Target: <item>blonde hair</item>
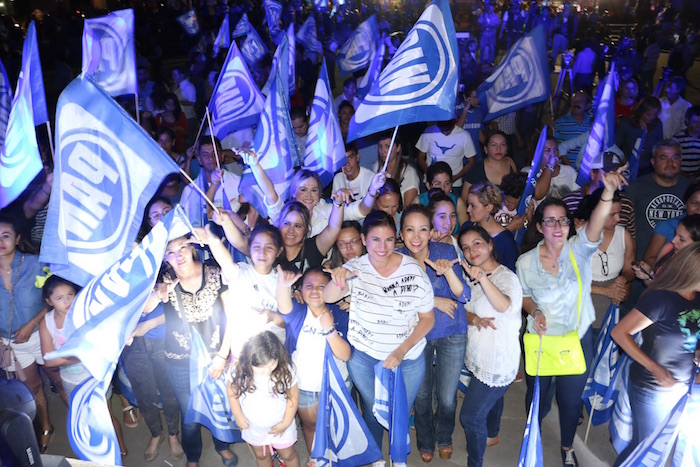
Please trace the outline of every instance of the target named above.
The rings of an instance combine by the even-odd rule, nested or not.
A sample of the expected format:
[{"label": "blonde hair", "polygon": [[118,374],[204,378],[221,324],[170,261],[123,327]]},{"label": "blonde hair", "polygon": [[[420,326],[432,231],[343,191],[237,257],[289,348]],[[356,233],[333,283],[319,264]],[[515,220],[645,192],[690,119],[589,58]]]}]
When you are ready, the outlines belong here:
[{"label": "blonde hair", "polygon": [[700,241],[695,241],[678,251],[668,262],[649,285],[646,292],[654,290],[664,290],[676,292],[680,292],[694,290],[700,283],[700,268],[697,267],[700,262]]},{"label": "blonde hair", "polygon": [[469,194],[474,194],[482,205],[486,206],[491,204],[492,208],[490,214],[495,215],[500,210],[503,205],[503,196],[500,188],[489,180],[484,182],[479,182],[472,185],[469,190]]}]

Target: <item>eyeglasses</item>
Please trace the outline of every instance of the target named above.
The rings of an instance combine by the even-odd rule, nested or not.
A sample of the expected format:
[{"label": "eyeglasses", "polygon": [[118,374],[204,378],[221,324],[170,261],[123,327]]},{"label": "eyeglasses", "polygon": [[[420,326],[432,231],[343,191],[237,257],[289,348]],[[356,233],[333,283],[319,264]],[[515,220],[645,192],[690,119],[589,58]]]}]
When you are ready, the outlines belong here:
[{"label": "eyeglasses", "polygon": [[568,217],[563,217],[558,219],[553,217],[547,217],[549,218],[544,218],[542,222],[545,226],[550,227],[554,227],[557,223],[561,228],[567,227],[570,225],[571,221]]},{"label": "eyeglasses", "polygon": [[338,241],[337,244],[338,249],[343,250],[347,249],[351,247],[356,247],[361,244],[361,239],[359,238],[354,238],[354,239],[347,241]]},{"label": "eyeglasses", "polygon": [[601,252],[603,253],[598,253],[598,255],[601,261],[601,272],[604,276],[608,276],[609,272],[608,261],[608,256],[607,252]]},{"label": "eyeglasses", "polygon": [[164,208],[162,211],[153,213],[149,216],[149,220],[156,222],[160,220],[168,214],[172,209],[170,208]]}]

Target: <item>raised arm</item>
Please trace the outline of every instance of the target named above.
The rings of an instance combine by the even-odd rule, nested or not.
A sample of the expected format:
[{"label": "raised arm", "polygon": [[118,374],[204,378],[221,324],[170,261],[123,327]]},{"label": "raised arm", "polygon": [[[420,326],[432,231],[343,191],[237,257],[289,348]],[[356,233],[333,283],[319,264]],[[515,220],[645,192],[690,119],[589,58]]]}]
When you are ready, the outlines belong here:
[{"label": "raised arm", "polygon": [[[221,226],[228,241],[233,247],[247,256],[249,256],[248,243],[248,237],[250,233],[250,229],[245,224],[236,213],[231,213],[221,210],[220,210],[218,215],[215,211],[213,219],[217,225]],[[241,224],[234,223],[234,219],[237,219]],[[242,230],[247,232],[248,235],[245,235]]]},{"label": "raised arm", "polygon": [[276,295],[278,312],[285,315],[290,313],[293,308],[293,301],[291,289],[292,285],[303,275],[290,271],[285,271],[278,264],[277,269],[278,277]]},{"label": "raised arm", "polygon": [[610,212],[612,206],[612,202],[615,191],[620,190],[628,183],[622,174],[618,172],[609,172],[603,176],[604,189],[601,195],[600,200],[596,207],[592,213],[589,221],[586,227],[586,237],[591,241],[597,241],[601,238],[601,234],[607,217]]},{"label": "raised arm", "polygon": [[333,205],[328,224],[316,237],[316,245],[320,253],[325,256],[330,250],[334,244],[340,232],[344,215],[344,209],[346,204],[351,202],[352,193],[346,189],[342,189],[332,195],[332,201]]},{"label": "raised arm", "polygon": [[244,163],[250,166],[254,176],[258,184],[264,193],[267,203],[271,205],[277,203],[279,196],[275,189],[274,185],[265,172],[259,163],[258,156],[251,150],[248,149],[239,151]]},{"label": "raised arm", "polygon": [[235,278],[238,271],[238,267],[233,260],[229,251],[224,245],[222,240],[212,232],[208,224],[204,229],[200,228],[195,228],[194,232],[195,236],[191,238],[191,243],[198,243],[202,245],[208,245],[213,257],[221,268],[222,277],[226,283],[230,283]]}]

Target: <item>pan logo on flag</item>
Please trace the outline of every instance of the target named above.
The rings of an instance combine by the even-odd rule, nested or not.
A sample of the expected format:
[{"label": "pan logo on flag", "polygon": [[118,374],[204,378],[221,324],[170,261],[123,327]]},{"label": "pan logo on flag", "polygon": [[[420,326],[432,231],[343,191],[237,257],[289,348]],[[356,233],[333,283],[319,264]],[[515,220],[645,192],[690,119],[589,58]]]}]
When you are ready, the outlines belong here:
[{"label": "pan logo on flag", "polygon": [[99,74],[99,81],[102,87],[109,89],[113,85],[118,87],[123,80],[123,70],[121,69],[124,64],[122,57],[127,47],[127,38],[122,37],[123,31],[128,30],[127,26],[122,18],[115,17],[115,24],[99,23],[91,23],[89,27],[92,29],[95,40],[92,45],[99,50],[94,56],[100,57],[98,67],[94,72]]},{"label": "pan logo on flag", "polygon": [[[131,221],[127,207],[131,204],[131,193],[126,185],[128,178],[127,167],[123,164],[124,156],[119,151],[119,143],[113,140],[110,136],[93,129],[82,129],[65,133],[62,137],[62,150],[68,152],[67,165],[63,167],[61,184],[63,188],[65,203],[72,204],[77,213],[65,220],[68,236],[64,241],[69,250],[78,253],[82,251],[86,253],[111,250],[121,243],[128,230]],[[118,214],[117,228],[103,238],[94,238],[94,234],[98,234],[105,232],[99,226],[108,213],[112,216]]]},{"label": "pan logo on flag", "polygon": [[534,49],[535,41],[530,37],[524,39],[521,47],[514,47],[512,56],[503,60],[504,66],[500,74],[491,76],[486,82],[493,82],[493,86],[487,93],[498,101],[500,105],[510,105],[526,99],[531,95],[538,95],[544,91],[544,85],[539,72],[540,68],[536,62],[538,54]]},{"label": "pan logo on flag", "polygon": [[342,50],[339,52],[345,55],[343,68],[350,69],[361,68],[370,62],[372,57],[370,56],[374,50],[373,49],[374,39],[369,28],[361,28],[358,32],[356,37],[349,44],[347,50]]},{"label": "pan logo on flag", "polygon": [[358,107],[354,117],[356,123],[361,124],[378,114],[374,106],[384,107],[383,113],[397,111],[411,107],[436,105],[444,85],[450,74],[450,70],[456,66],[451,57],[450,40],[447,33],[442,12],[437,5],[431,3],[421,18],[431,18],[419,20],[396,52],[392,60],[380,75],[378,92],[374,88],[365,98],[362,104],[370,104]]},{"label": "pan logo on flag", "polygon": [[248,78],[242,71],[244,67],[240,58],[236,57],[233,61],[233,66],[229,66],[221,80],[218,89],[224,92],[215,99],[211,110],[213,119],[217,122],[217,127],[224,126],[240,117],[248,114],[250,110],[256,103],[255,95],[250,92]]}]

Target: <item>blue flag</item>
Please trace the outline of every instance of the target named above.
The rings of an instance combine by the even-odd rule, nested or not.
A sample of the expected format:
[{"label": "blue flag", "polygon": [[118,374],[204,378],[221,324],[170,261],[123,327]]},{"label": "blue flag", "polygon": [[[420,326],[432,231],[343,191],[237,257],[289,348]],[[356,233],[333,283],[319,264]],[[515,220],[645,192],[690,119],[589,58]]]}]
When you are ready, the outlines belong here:
[{"label": "blue flag", "polygon": [[[518,216],[522,216],[526,211],[532,200],[537,182],[541,173],[542,162],[547,133],[547,125],[545,125],[541,131],[528,174],[524,191],[519,200],[516,210]],[[520,245],[524,239],[525,229],[521,227],[515,234],[516,242]]]},{"label": "blue flag", "polygon": [[333,103],[333,99],[328,77],[325,59],[324,59],[316,86],[315,94],[312,107],[304,157],[302,166],[316,173],[320,176],[323,186],[330,184],[336,171],[340,170],[347,162],[344,142]]},{"label": "blue flag", "polygon": [[614,374],[618,367],[619,355],[619,347],[610,335],[612,330],[619,320],[620,309],[618,305],[611,304],[608,309],[599,335],[596,341],[594,358],[589,370],[587,379],[582,398],[590,416],[591,423],[595,426],[608,422],[612,415],[614,401],[617,396],[614,385],[612,385]]},{"label": "blue flag", "polygon": [[543,452],[539,421],[540,403],[540,387],[539,376],[536,376],[534,385],[533,398],[531,403],[526,425],[522,444],[518,463],[518,467],[539,467],[543,465]]},{"label": "blue flag", "polygon": [[[293,137],[289,107],[289,99],[286,93],[286,82],[283,78],[279,63],[275,72],[275,81],[267,98],[257,126],[253,145],[261,166],[275,186],[275,190],[282,199],[286,199],[290,183],[294,173],[292,161],[299,158],[298,152]],[[242,174],[239,190],[253,207],[264,217],[268,217],[263,194],[255,179],[250,167],[246,166]]]},{"label": "blue flag", "polygon": [[17,84],[17,88],[10,112],[4,137],[4,144],[0,150],[0,209],[6,207],[20,195],[43,168],[37,142],[33,109],[32,74],[37,70],[30,66],[29,62],[23,60],[23,66]]},{"label": "blue flag", "polygon": [[250,66],[254,65],[266,55],[269,53],[267,46],[264,43],[257,32],[254,27],[250,26],[249,28],[249,32],[241,45],[241,53],[246,61]]},{"label": "blue flag", "polygon": [[[290,95],[294,93],[296,86],[295,61],[295,44],[294,25],[290,24],[285,36],[287,37],[282,37],[273,57],[271,68],[270,67],[271,72],[266,82],[261,91],[263,95],[268,96],[275,76],[272,70],[276,70],[277,63],[280,59],[280,54],[287,52],[288,70],[288,86]],[[304,149],[301,147],[300,151]]]},{"label": "blue flag", "polygon": [[184,212],[178,206],[152,229],[139,245],[101,274],[93,279],[78,293],[64,323],[64,331],[69,337],[64,345],[44,357],[48,360],[61,357],[78,357],[91,376],[72,393],[69,413],[68,432],[70,443],[74,450],[81,458],[100,463],[121,464],[117,440],[105,400],[105,392],[109,387],[118,360],[126,341],[135,329],[146,301],[153,289],[168,241],[181,236],[190,230]]},{"label": "blue flag", "polygon": [[383,41],[381,41],[376,51],[368,69],[364,75],[359,81],[357,85],[357,97],[362,100],[364,99],[374,83],[379,77],[383,67],[385,53],[386,47]]},{"label": "blue flag", "polygon": [[265,16],[270,38],[273,39],[282,31],[280,25],[282,18],[282,11],[283,7],[282,4],[274,0],[264,0],[264,7],[266,16]]},{"label": "blue flag", "polygon": [[[41,63],[39,53],[35,26],[32,20],[29,25],[23,46],[21,68],[23,71],[31,69],[30,78],[29,78],[32,97],[31,97],[34,125],[37,126],[49,121]],[[25,77],[28,74],[24,73]]]},{"label": "blue flag", "polygon": [[374,366],[375,380],[375,398],[374,405],[371,410],[378,422],[388,430],[390,443],[389,452],[393,462],[407,463],[407,456],[411,449],[408,418],[410,409],[408,405],[405,385],[400,365],[394,369],[382,368],[383,361]]},{"label": "blue flag", "polygon": [[322,46],[317,37],[316,25],[314,16],[312,13],[306,20],[296,34],[296,39],[309,51],[318,54],[322,53]]},{"label": "blue flag", "polygon": [[324,367],[314,441],[310,457],[315,460],[318,467],[324,467],[331,464],[340,467],[353,467],[359,465],[366,465],[382,458],[382,454],[367,427],[346,386],[334,360],[330,346],[326,344],[324,359]]},{"label": "blue flag", "polygon": [[197,35],[199,33],[200,29],[196,13],[194,9],[191,9],[176,18],[179,23],[183,28],[188,35],[193,36]]},{"label": "blue flag", "polygon": [[134,13],[132,9],[126,9],[113,12],[106,16],[85,20],[82,39],[82,76],[89,76],[109,94],[113,96],[128,94],[134,94],[138,93],[134,39]]},{"label": "blue flag", "polygon": [[198,423],[208,428],[216,439],[226,442],[233,443],[242,441],[240,431],[235,426],[233,421],[224,378],[212,379],[208,373],[212,361],[199,333],[195,328],[189,328],[192,335],[192,347],[190,359],[190,382],[191,394],[186,414],[184,416],[185,423]]},{"label": "blue flag", "polygon": [[618,361],[617,369],[612,376],[611,386],[617,386],[617,396],[614,400],[612,416],[609,425],[610,436],[613,446],[617,453],[623,452],[631,442],[633,430],[631,408],[628,390],[629,373],[632,360],[626,353],[623,353]]},{"label": "blue flag", "polygon": [[11,86],[5,67],[0,60],[0,147],[4,146],[6,130],[7,128],[13,100]]},{"label": "blue flag", "polygon": [[214,89],[208,106],[211,115],[214,134],[217,138],[222,139],[236,130],[254,125],[258,120],[264,104],[264,99],[257,87],[237,46],[234,41],[231,45]]},{"label": "blue flag", "polygon": [[[581,186],[590,181],[590,168],[602,166],[603,151],[615,143],[614,138],[614,86],[615,64],[613,63],[603,85],[595,115],[595,116],[580,164],[576,183]],[[609,131],[612,125],[612,133]]]},{"label": "blue flag", "polygon": [[631,182],[637,179],[638,175],[640,159],[640,154],[643,147],[645,138],[647,133],[645,129],[640,137],[636,141],[632,153],[629,157],[629,174],[628,181]]},{"label": "blue flag", "polygon": [[325,13],[328,9],[328,0],[312,0],[314,8],[320,13]]},{"label": "blue flag", "polygon": [[545,32],[543,26],[538,26],[533,31],[517,41],[511,48],[496,69],[477,90],[478,98],[488,113],[484,116],[483,121],[492,120],[501,115],[513,112],[530,104],[542,101],[549,97],[551,86]]},{"label": "blue flag", "polygon": [[251,26],[246,13],[244,13],[234,29],[232,35],[232,40],[238,37],[247,35],[251,28]]},{"label": "blue flag", "polygon": [[228,49],[231,45],[231,38],[229,20],[229,15],[225,14],[223,20],[213,44],[213,56],[217,58],[220,48]]},{"label": "blue flag", "polygon": [[[275,70],[279,67],[282,69],[288,69],[290,56],[289,49],[289,39],[287,33],[282,38],[274,53],[269,75],[267,80],[261,91],[264,96],[268,96],[273,83],[276,77]],[[293,80],[291,77],[288,81],[290,85]],[[279,66],[280,59],[282,61]],[[289,84],[287,88],[290,88]]]},{"label": "blue flag", "polygon": [[53,186],[40,257],[41,261],[50,264],[51,271],[84,287],[95,275],[101,273],[131,249],[140,228],[145,207],[167,174],[179,172],[179,168],[170,156],[110,97],[90,79],[78,77],[70,83],[59,97],[56,118],[56,149]]},{"label": "blue flag", "polygon": [[380,36],[376,16],[372,15],[371,17],[359,25],[345,43],[338,51],[336,61],[342,77],[368,67],[370,64],[376,52]]},{"label": "blue flag", "polygon": [[433,0],[412,28],[390,62],[372,85],[371,89],[357,109],[350,122],[347,142],[403,124],[424,121],[440,121],[452,119],[457,90],[459,62],[455,31],[448,0]]}]

